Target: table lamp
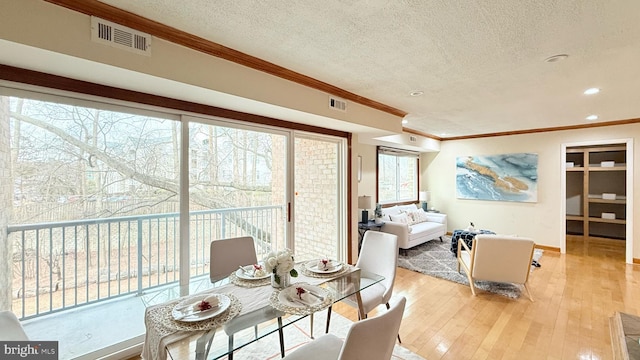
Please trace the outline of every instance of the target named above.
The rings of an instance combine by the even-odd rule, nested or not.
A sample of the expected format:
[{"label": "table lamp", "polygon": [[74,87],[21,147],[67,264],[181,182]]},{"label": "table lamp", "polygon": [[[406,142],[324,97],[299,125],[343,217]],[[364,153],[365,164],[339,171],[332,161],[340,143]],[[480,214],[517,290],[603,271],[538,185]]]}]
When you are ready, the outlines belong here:
[{"label": "table lamp", "polygon": [[371,200],[371,196],[361,196],[359,197],[358,198],[358,208],[363,209],[362,212],[362,217],[361,222],[363,223],[367,223],[368,221],[368,209],[371,208],[372,204]]},{"label": "table lamp", "polygon": [[428,211],[428,201],[430,201],[430,192],[428,191],[420,191],[419,194],[419,200],[422,204],[422,208],[425,212]]}]

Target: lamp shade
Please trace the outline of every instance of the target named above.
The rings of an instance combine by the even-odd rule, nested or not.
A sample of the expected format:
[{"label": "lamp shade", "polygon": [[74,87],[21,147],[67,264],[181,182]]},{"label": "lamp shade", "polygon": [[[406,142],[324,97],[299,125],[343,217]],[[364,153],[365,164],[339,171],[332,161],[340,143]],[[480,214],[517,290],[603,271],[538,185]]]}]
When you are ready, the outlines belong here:
[{"label": "lamp shade", "polygon": [[362,196],[358,197],[358,208],[361,209],[368,209],[372,207],[372,205],[371,196]]},{"label": "lamp shade", "polygon": [[430,192],[428,191],[423,191],[419,192],[419,201],[422,201],[426,202],[430,201]]}]

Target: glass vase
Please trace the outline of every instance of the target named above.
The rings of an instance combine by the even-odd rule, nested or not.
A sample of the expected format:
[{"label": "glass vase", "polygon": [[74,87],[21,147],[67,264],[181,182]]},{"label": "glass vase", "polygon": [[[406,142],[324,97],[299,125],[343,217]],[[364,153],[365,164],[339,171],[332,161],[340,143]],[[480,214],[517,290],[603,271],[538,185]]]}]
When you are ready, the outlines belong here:
[{"label": "glass vase", "polygon": [[271,286],[278,289],[282,289],[285,288],[290,285],[290,275],[291,274],[287,273],[283,275],[278,275],[272,272],[271,277]]}]

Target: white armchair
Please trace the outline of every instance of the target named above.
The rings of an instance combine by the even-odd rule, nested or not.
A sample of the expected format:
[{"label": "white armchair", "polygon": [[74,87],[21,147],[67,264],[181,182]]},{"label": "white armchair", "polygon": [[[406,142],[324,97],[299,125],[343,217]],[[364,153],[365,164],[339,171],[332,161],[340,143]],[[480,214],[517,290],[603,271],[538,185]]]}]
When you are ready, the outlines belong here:
[{"label": "white armchair", "polygon": [[479,280],[508,283],[514,283],[523,285],[531,301],[534,301],[530,290],[527,285],[535,244],[531,238],[498,235],[480,234],[473,238],[470,250],[465,241],[459,241],[457,250],[458,272],[463,268],[468,278],[472,294],[476,296],[474,281]]}]

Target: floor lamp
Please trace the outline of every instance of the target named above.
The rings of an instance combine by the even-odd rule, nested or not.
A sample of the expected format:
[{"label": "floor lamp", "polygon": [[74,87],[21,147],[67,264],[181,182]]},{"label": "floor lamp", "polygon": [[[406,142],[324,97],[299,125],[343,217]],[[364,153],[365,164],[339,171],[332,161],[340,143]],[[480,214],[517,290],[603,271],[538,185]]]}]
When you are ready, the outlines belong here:
[{"label": "floor lamp", "polygon": [[372,204],[371,200],[371,196],[361,196],[359,197],[358,198],[358,207],[363,210],[362,211],[362,216],[361,223],[368,223],[368,209],[371,208]]}]

